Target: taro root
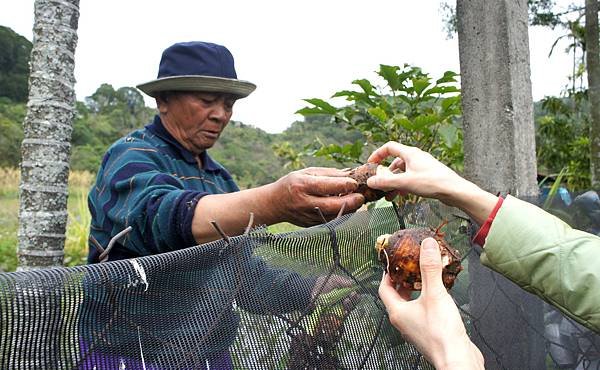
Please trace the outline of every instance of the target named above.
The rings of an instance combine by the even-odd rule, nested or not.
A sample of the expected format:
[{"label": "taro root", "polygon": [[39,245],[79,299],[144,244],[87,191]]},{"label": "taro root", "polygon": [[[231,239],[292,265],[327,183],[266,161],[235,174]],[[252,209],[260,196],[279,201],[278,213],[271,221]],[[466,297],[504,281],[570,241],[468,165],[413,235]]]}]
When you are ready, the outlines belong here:
[{"label": "taro root", "polygon": [[358,188],[354,192],[363,194],[366,202],[370,202],[378,200],[385,196],[386,192],[381,190],[373,189],[367,186],[367,179],[377,174],[381,174],[383,172],[391,172],[386,166],[379,165],[375,163],[367,163],[353,169],[349,172],[348,176],[355,180],[358,184]]},{"label": "taro root", "polygon": [[458,274],[463,268],[460,263],[461,262],[459,252],[448,244],[444,238],[444,233],[438,231],[445,223],[436,230],[429,228],[416,228],[400,230],[392,234],[385,234],[378,237],[376,244],[376,248],[380,262],[384,264],[386,272],[390,275],[391,280],[397,289],[401,287],[410,290],[421,290],[422,284],[419,261],[421,241],[430,236],[438,242],[442,258],[443,269],[442,274],[443,285],[448,289],[452,287]]}]

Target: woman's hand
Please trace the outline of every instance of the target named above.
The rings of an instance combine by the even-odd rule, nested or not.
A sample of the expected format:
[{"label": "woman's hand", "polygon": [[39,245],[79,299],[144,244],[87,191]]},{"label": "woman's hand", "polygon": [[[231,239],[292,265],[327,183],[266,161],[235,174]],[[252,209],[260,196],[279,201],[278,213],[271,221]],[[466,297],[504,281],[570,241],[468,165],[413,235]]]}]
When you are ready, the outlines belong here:
[{"label": "woman's hand", "polygon": [[372,153],[368,160],[369,162],[378,163],[391,156],[396,157],[390,166],[390,172],[374,176],[368,179],[367,183],[369,187],[391,192],[387,199],[392,198],[398,194],[403,195],[410,193],[429,198],[436,198],[450,206],[461,208],[477,222],[481,224],[491,212],[498,201],[498,197],[488,193],[469,181],[463,178],[429,154],[418,148],[404,145],[397,142],[389,142]]},{"label": "woman's hand", "polygon": [[390,321],[402,334],[404,338],[410,342],[438,369],[484,369],[484,360],[480,351],[471,341],[467,334],[459,312],[453,300],[444,287],[442,280],[442,263],[438,243],[432,238],[427,238],[422,242],[420,254],[420,266],[422,278],[422,290],[420,296],[414,300],[410,300],[410,291],[403,289],[396,291],[387,273],[384,275],[379,288],[379,294],[387,309]]}]

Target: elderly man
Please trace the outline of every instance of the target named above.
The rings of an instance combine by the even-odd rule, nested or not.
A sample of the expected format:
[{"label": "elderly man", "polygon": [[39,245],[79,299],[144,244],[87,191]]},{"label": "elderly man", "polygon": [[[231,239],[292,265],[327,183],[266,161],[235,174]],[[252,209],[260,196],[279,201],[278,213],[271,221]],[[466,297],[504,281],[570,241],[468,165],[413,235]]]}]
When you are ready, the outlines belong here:
[{"label": "elderly man", "polygon": [[[111,146],[103,159],[96,182],[89,195],[89,204],[92,217],[88,262],[97,263],[101,255],[112,261],[173,251],[215,240],[221,237],[209,221],[216,221],[225,234],[232,236],[242,234],[253,212],[255,224],[272,224],[285,221],[304,226],[323,222],[316,207],[330,220],[342,210],[352,212],[364,203],[363,195],[351,193],[357,188],[357,183],[340,170],[325,168],[311,168],[291,173],[268,185],[240,191],[228,171],[212,159],[207,152],[217,141],[230,120],[235,100],[248,96],[255,88],[255,84],[237,79],[232,54],[224,46],[203,42],[176,43],[163,52],[157,79],[137,87],[157,100],[158,113],[151,124],[124,137]],[[236,298],[237,306],[255,313],[287,312],[307,309],[311,298],[332,288],[340,279],[307,278],[290,271],[271,267],[246,249],[241,264],[237,261],[224,261],[227,257],[219,257],[200,271],[202,282],[210,291],[241,291]],[[190,339],[204,342],[193,350],[208,368],[231,368],[231,359],[227,350],[233,341],[239,319],[228,302],[218,293],[203,296],[201,306],[189,300],[173,303],[174,309],[145,291],[144,306],[161,308],[160,319],[146,328],[167,341],[171,329],[180,326],[185,319],[181,314],[189,304],[189,313],[202,312],[190,329]],[[123,349],[138,347],[129,337],[131,330],[123,325],[122,329],[99,330],[90,327],[84,330],[81,348],[97,352],[87,356],[86,365],[91,368],[98,363],[137,366],[135,357],[123,360]],[[116,329],[114,305],[108,289],[91,289],[84,303],[94,319],[84,327],[107,321]],[[118,304],[124,319],[134,317],[138,313],[125,301]],[[106,251],[110,240],[130,225],[132,230]],[[243,267],[248,271],[243,282],[234,280],[232,271]],[[197,281],[185,281],[185,288],[196,289]],[[157,300],[155,305],[148,302],[153,299]]]},{"label": "elderly man", "polygon": [[107,246],[110,239],[129,225],[133,228],[122,243],[117,243],[108,254],[110,260],[148,255],[185,248],[219,238],[210,221],[215,219],[227,235],[240,235],[248,223],[250,213],[254,213],[255,223],[268,225],[285,221],[304,226],[322,222],[314,207],[319,207],[326,217],[333,218],[345,204],[345,212],[353,212],[365,202],[362,195],[351,193],[358,185],[341,170],[322,168],[312,168],[290,173],[272,184],[240,191],[228,171],[212,159],[207,152],[216,142],[231,119],[234,102],[249,95],[255,88],[255,84],[237,79],[232,55],[224,46],[204,42],[177,43],[164,51],[156,80],[139,85],[139,89],[156,99],[159,113],[151,124],[121,139],[113,145],[103,159],[96,184],[89,196],[90,209],[93,215],[88,263],[97,262],[102,248]]}]

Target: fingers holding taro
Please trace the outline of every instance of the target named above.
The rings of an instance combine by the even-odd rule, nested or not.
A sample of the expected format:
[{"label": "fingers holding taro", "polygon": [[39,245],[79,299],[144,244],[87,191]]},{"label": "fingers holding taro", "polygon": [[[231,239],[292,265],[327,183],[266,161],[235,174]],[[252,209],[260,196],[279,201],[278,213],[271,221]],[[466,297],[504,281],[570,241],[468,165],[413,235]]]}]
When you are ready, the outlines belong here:
[{"label": "fingers holding taro", "polygon": [[370,188],[367,184],[368,179],[373,176],[384,173],[391,173],[388,167],[374,163],[367,163],[350,170],[348,176],[355,180],[359,184],[355,192],[362,194],[365,198],[365,202],[370,202],[378,200],[384,197],[387,193],[381,190]]},{"label": "fingers holding taro", "polygon": [[383,264],[385,269],[397,290],[421,290],[422,284],[419,257],[420,259],[420,247],[423,240],[429,237],[433,238],[438,242],[441,254],[443,267],[442,274],[443,285],[448,289],[452,287],[459,272],[463,269],[459,252],[448,244],[444,238],[444,234],[436,230],[428,228],[413,228],[396,231],[394,234],[385,234],[378,237],[376,244],[376,248],[380,262]]}]

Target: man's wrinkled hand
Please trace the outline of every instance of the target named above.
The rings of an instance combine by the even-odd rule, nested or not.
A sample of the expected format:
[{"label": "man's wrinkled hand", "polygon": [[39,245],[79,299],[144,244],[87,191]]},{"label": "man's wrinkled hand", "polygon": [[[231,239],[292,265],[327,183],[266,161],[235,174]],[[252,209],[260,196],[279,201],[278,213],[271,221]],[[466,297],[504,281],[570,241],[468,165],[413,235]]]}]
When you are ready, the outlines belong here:
[{"label": "man's wrinkled hand", "polygon": [[360,194],[353,193],[357,187],[356,181],[348,177],[348,172],[336,169],[313,167],[302,170],[291,172],[274,183],[273,205],[274,211],[280,213],[280,219],[304,227],[323,223],[323,219],[317,210],[317,207],[327,221],[334,219],[343,208],[343,213],[353,212],[364,204],[364,197]]}]

